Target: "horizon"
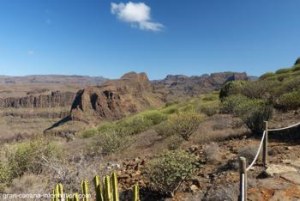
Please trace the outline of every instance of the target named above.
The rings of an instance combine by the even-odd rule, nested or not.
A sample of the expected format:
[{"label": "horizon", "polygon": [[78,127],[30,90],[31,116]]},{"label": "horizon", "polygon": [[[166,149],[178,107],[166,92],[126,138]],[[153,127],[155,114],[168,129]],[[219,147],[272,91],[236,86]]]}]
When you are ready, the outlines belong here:
[{"label": "horizon", "polygon": [[29,0],[25,2],[21,0],[2,0],[0,4],[0,23],[2,27],[0,34],[0,74],[6,76],[53,75],[101,76],[111,79],[117,79],[129,71],[146,72],[150,80],[162,79],[169,75],[179,75],[196,76],[218,72],[244,72],[252,76],[259,76],[266,72],[273,72],[280,68],[291,67],[300,54],[297,48],[300,44],[298,37],[300,33],[300,13],[296,11],[300,5],[300,1],[294,0],[283,2],[279,0],[262,2],[258,0],[247,2],[240,2],[236,0],[223,1],[219,0],[209,1],[202,1],[192,0],[188,2],[151,0],[131,1],[75,0],[71,5],[69,0]]}]

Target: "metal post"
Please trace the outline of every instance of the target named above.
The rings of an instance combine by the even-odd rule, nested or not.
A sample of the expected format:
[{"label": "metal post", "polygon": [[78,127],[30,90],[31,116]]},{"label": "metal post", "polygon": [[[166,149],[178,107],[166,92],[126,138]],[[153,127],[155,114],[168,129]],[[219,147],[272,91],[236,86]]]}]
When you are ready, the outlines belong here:
[{"label": "metal post", "polygon": [[263,143],[263,166],[266,167],[268,163],[268,148],[267,150],[268,146],[268,121],[263,122],[265,123],[265,137]]},{"label": "metal post", "polygon": [[244,157],[240,157],[239,159],[240,175],[240,190],[239,201],[246,201],[247,199],[247,179],[246,162],[246,158]]}]

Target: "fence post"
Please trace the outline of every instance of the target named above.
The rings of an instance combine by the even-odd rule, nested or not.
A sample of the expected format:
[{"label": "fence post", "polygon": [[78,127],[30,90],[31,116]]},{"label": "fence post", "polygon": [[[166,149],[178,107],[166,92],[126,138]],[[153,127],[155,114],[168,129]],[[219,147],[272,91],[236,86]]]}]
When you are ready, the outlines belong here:
[{"label": "fence post", "polygon": [[265,123],[265,137],[263,143],[263,166],[266,167],[268,163],[268,121],[263,122]]},{"label": "fence post", "polygon": [[239,201],[246,201],[247,199],[247,179],[246,162],[246,158],[244,157],[240,157],[239,160],[240,176],[240,190]]}]

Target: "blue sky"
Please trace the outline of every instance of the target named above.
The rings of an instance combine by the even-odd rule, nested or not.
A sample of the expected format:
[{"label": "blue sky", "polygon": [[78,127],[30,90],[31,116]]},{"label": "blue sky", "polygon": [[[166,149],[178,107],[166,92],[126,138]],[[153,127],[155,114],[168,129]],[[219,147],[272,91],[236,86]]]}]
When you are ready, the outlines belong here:
[{"label": "blue sky", "polygon": [[171,74],[199,75],[205,73],[225,71],[233,71],[246,72],[252,75],[259,75],[267,71],[274,71],[279,68],[291,66],[300,54],[300,0],[185,0],[150,0],[130,1],[118,0],[114,1],[106,0],[0,0],[0,75],[56,74],[71,74],[96,76],[100,75],[110,78],[117,78],[129,71],[146,72],[151,79],[159,79]]}]

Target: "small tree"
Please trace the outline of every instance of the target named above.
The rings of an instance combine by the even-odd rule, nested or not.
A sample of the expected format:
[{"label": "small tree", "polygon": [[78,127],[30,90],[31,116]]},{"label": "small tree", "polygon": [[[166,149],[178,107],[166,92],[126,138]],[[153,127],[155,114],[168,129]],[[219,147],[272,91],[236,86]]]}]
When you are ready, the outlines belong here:
[{"label": "small tree", "polygon": [[171,123],[172,128],[175,134],[181,135],[182,136],[184,140],[188,141],[191,135],[198,129],[199,125],[203,118],[201,115],[193,113],[183,113],[185,114],[181,114],[171,117],[170,121]]},{"label": "small tree", "polygon": [[190,176],[191,176],[196,167],[197,163],[196,157],[182,150],[178,150],[176,151],[170,151],[166,152],[159,156],[153,159],[148,163],[147,167],[144,172],[146,176],[150,181],[150,185],[154,190],[159,191],[163,193],[170,193],[172,194],[181,181]]}]

